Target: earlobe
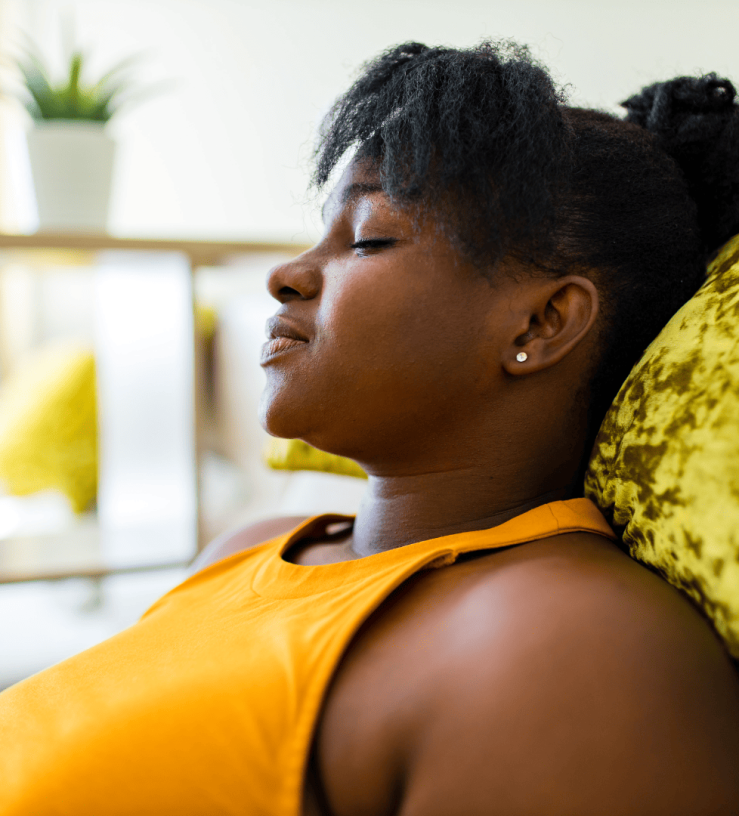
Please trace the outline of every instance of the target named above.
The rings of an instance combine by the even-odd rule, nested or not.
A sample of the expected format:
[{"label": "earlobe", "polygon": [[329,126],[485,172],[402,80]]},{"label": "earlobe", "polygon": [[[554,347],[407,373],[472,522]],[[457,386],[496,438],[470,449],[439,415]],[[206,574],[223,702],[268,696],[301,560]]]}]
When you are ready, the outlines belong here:
[{"label": "earlobe", "polygon": [[542,281],[542,285],[533,289],[527,331],[517,335],[503,362],[504,371],[515,376],[534,373],[555,365],[570,354],[589,334],[596,320],[599,309],[599,297],[597,289],[590,279],[573,275],[551,281]]}]

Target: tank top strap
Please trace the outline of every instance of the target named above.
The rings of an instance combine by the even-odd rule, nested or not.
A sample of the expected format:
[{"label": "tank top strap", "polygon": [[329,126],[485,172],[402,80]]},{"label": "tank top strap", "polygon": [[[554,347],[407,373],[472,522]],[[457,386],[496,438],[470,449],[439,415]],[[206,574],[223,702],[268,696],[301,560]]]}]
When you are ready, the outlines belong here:
[{"label": "tank top strap", "polygon": [[566,533],[585,532],[597,534],[613,540],[618,538],[592,500],[582,498],[553,502],[538,506],[497,526],[488,529],[446,537],[437,541],[446,543],[445,550],[425,566],[435,568],[451,564],[463,553],[514,546]]},{"label": "tank top strap", "polygon": [[337,521],[350,520],[351,516],[323,515],[310,518],[290,532],[267,543],[252,581],[252,588],[264,597],[287,598],[328,591],[350,583],[368,579],[379,579],[382,573],[411,573],[416,570],[451,565],[463,553],[507,547],[570,532],[589,532],[615,539],[615,535],[598,509],[589,499],[577,498],[538,506],[494,527],[435,538],[391,549],[353,560],[313,566],[298,565],[284,560],[282,555],[300,538]]},{"label": "tank top strap", "polygon": [[[615,534],[599,510],[590,499],[579,498],[540,505],[493,528],[463,535],[457,546],[459,552],[466,552],[476,549],[481,544],[486,548],[504,547],[550,537],[559,534],[577,532],[588,532],[615,539]],[[452,535],[452,540],[458,537]]]}]

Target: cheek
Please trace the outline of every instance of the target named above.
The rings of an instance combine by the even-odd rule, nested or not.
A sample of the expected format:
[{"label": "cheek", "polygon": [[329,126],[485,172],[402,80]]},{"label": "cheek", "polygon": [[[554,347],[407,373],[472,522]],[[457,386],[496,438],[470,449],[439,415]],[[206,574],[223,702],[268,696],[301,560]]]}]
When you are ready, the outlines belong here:
[{"label": "cheek", "polygon": [[374,282],[366,287],[359,282],[328,297],[321,307],[325,346],[316,359],[317,368],[326,367],[326,390],[334,390],[335,377],[339,376],[342,387],[332,404],[332,415],[378,440],[403,437],[418,425],[422,413],[425,422],[443,422],[460,410],[459,394],[471,395],[485,387],[487,361],[483,353],[480,323],[458,292],[432,285],[406,286],[401,290],[391,285],[383,286]]},{"label": "cheek", "polygon": [[263,425],[276,436],[297,436],[334,452],[351,453],[351,437],[361,429],[362,434],[380,438],[405,433],[418,422],[420,407],[428,420],[459,410],[459,393],[470,394],[484,386],[488,362],[482,348],[479,298],[469,298],[467,303],[458,290],[443,287],[418,275],[418,285],[398,286],[391,276],[385,281],[377,274],[371,279],[346,274],[335,281],[326,281],[316,315],[317,334],[313,345],[291,359],[268,370],[261,410]]},{"label": "cheek", "polygon": [[391,373],[399,367],[409,369],[412,365],[421,370],[437,371],[440,363],[462,357],[469,348],[470,324],[463,304],[453,297],[429,286],[406,286],[402,288],[377,281],[358,280],[352,285],[327,293],[320,310],[321,339],[326,341],[325,353],[339,356],[344,364],[360,375]]}]

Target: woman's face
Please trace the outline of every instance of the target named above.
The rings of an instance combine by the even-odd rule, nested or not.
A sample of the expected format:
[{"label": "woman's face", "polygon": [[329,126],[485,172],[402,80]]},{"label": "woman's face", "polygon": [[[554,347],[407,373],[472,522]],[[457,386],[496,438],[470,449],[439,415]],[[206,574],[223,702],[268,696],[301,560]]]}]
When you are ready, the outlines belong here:
[{"label": "woman's face", "polygon": [[437,231],[431,216],[418,223],[384,196],[372,167],[351,164],[324,207],[325,235],[315,247],[268,273],[268,290],[281,304],[268,326],[276,338],[265,344],[262,363],[267,379],[260,410],[262,424],[272,435],[301,438],[318,447],[356,459],[371,470],[393,460],[406,461],[449,435],[454,436],[489,413],[505,376],[500,359],[513,338],[515,285],[507,278],[494,286]]}]

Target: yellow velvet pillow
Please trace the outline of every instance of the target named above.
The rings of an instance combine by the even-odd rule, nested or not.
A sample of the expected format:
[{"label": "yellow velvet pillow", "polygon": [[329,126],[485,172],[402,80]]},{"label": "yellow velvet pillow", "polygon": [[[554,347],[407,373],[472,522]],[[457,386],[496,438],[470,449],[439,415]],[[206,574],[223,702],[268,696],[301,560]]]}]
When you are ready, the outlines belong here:
[{"label": "yellow velvet pillow", "polygon": [[274,438],[269,441],[265,453],[265,461],[268,466],[275,469],[294,470],[311,470],[332,473],[367,479],[367,475],[360,466],[350,459],[321,451],[300,440]]},{"label": "yellow velvet pillow", "polygon": [[64,344],[48,347],[29,357],[2,382],[0,389],[0,481],[8,492],[15,495],[24,495],[47,489],[55,488],[67,495],[74,510],[80,513],[95,499],[97,486],[97,430],[95,364],[92,350]]},{"label": "yellow velvet pillow", "polygon": [[647,350],[621,388],[600,429],[586,475],[585,494],[596,503],[623,539],[625,548],[636,559],[652,567],[696,602],[713,624],[733,657],[739,658],[739,235],[727,243],[709,267],[707,280],[693,298],[681,308]]}]

